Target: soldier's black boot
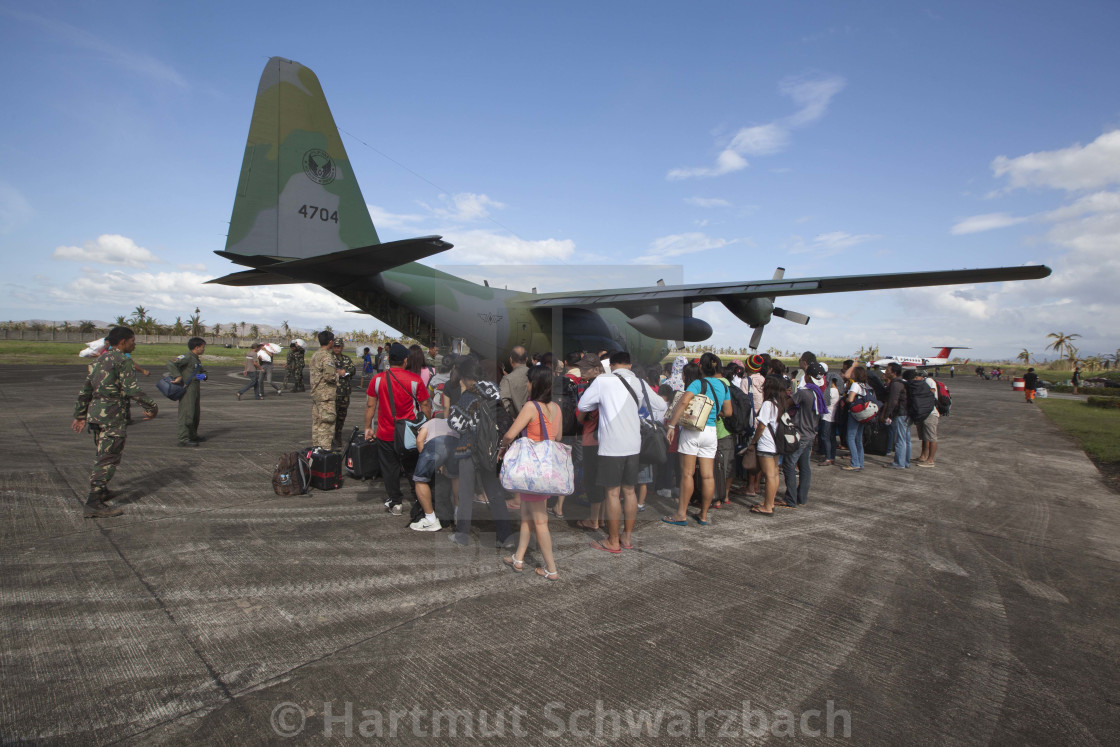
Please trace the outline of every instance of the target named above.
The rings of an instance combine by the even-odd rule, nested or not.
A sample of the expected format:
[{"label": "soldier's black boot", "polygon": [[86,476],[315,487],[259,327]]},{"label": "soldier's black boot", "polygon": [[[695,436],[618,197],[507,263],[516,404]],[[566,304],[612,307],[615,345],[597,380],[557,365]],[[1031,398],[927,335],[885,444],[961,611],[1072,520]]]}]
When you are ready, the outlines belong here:
[{"label": "soldier's black boot", "polygon": [[105,494],[101,491],[95,490],[91,490],[84,508],[84,516],[87,518],[105,518],[118,516],[124,513],[123,509],[109,506],[104,503]]}]

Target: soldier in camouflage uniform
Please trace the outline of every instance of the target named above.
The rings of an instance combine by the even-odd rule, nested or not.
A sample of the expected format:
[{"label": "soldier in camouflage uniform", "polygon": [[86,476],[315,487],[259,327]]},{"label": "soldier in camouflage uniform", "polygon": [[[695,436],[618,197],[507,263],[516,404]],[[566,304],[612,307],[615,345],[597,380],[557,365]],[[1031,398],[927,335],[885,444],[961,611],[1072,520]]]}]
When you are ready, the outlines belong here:
[{"label": "soldier in camouflage uniform", "polygon": [[71,428],[77,433],[81,433],[88,423],[95,440],[97,457],[90,478],[90,492],[83,511],[88,519],[117,516],[123,513],[122,509],[104,504],[109,498],[108,485],[120,463],[126,441],[127,419],[125,407],[130,398],[136,398],[146,411],[145,419],[152,419],[159,412],[156,403],[141,390],[133,374],[133,367],[126,357],[135,347],[135,334],[128,327],[114,327],[107,338],[111,349],[95,361],[78,396]]},{"label": "soldier in camouflage uniform", "polygon": [[296,392],[301,392],[306,390],[303,382],[303,372],[305,364],[305,353],[302,347],[293,341],[290,346],[286,359],[286,367],[285,388],[291,387],[291,391]]},{"label": "soldier in camouflage uniform", "polygon": [[339,374],[336,390],[335,404],[336,416],[332,449],[337,450],[342,449],[342,433],[349,407],[352,385],[352,378],[357,370],[353,360],[344,353],[344,341],[337,338],[333,342],[333,364],[336,369],[344,372]]},{"label": "soldier in camouflage uniform", "polygon": [[340,374],[344,372],[336,368],[333,361],[332,344],[335,335],[328,330],[318,333],[318,341],[322,347],[311,358],[310,373],[312,409],[312,438],[314,448],[324,451],[329,451],[334,437],[336,412],[335,407],[337,384]]},{"label": "soldier in camouflage uniform", "polygon": [[198,435],[197,431],[200,418],[200,382],[206,379],[207,374],[201,363],[200,356],[204,353],[206,344],[202,338],[192,337],[187,342],[189,353],[177,357],[168,362],[167,371],[174,383],[179,383],[186,387],[184,395],[178,402],[178,445],[182,447],[197,447],[205,438]]}]

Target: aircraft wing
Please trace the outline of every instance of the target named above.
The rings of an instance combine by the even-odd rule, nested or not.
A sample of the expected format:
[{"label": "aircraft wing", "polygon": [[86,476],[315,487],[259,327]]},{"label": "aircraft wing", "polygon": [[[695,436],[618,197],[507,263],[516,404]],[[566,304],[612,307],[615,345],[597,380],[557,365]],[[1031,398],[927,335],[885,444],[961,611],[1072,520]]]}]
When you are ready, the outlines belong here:
[{"label": "aircraft wing", "polygon": [[567,307],[615,307],[640,306],[667,301],[694,304],[710,301],[845,292],[914,287],[1039,279],[1051,275],[1051,269],[1043,265],[905,273],[804,278],[780,278],[731,283],[662,286],[565,292],[535,295],[525,303],[534,308]]}]

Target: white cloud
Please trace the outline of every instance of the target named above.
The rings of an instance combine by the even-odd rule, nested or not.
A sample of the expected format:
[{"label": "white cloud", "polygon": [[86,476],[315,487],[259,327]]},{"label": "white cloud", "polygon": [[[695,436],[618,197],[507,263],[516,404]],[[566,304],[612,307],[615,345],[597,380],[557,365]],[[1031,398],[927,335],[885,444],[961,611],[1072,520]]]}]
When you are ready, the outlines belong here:
[{"label": "white cloud", "polygon": [[490,198],[486,194],[460,193],[450,196],[441,194],[440,199],[445,203],[445,207],[435,206],[419,203],[424,207],[435,217],[441,220],[459,223],[469,223],[490,217],[490,209],[503,209],[505,205]]},{"label": "white cloud", "polygon": [[212,276],[190,272],[129,272],[122,270],[103,272],[85,269],[78,278],[60,287],[48,287],[45,292],[48,299],[59,305],[69,305],[80,298],[84,307],[102,309],[101,316],[108,317],[133,308],[141,302],[152,310],[153,316],[162,321],[174,320],[175,316],[187,317],[197,306],[207,324],[228,319],[245,319],[260,323],[278,323],[283,318],[304,326],[338,322],[352,306],[327,291],[312,285],[293,285],[238,287],[205,284]]},{"label": "white cloud", "polygon": [[731,207],[731,203],[725,199],[719,198],[688,197],[684,201],[688,204],[699,207],[704,208]]},{"label": "white cloud", "polygon": [[837,254],[848,248],[881,238],[878,234],[852,234],[842,231],[834,231],[819,234],[807,242],[800,236],[794,235],[788,248],[789,254],[815,253],[822,257]]},{"label": "white cloud", "polygon": [[518,237],[486,230],[477,229],[457,232],[448,232],[447,239],[455,245],[453,249],[441,256],[441,260],[466,264],[539,264],[554,261],[564,262],[570,259],[575,251],[574,241],[556,239],[528,240]]},{"label": "white cloud", "polygon": [[951,234],[956,235],[969,234],[1006,227],[1025,222],[1027,218],[1012,216],[1006,213],[992,213],[973,216],[960,221],[951,228]]},{"label": "white cloud", "polygon": [[787,148],[791,139],[791,130],[802,127],[817,121],[824,115],[832,98],[842,90],[846,83],[842,77],[836,76],[787,78],[779,84],[779,90],[801,107],[792,115],[764,124],[742,128],[732,138],[730,142],[718,156],[714,167],[675,168],[668,172],[667,179],[678,180],[690,178],[719,176],[747,168],[749,164],[746,156],[763,156],[781,152]]},{"label": "white cloud", "polygon": [[375,227],[379,231],[383,228],[405,231],[418,230],[414,227],[423,222],[428,217],[420,214],[401,214],[393,213],[377,205],[366,205]]},{"label": "white cloud", "polygon": [[1050,187],[1069,191],[1100,188],[1120,182],[1120,130],[1114,130],[1103,134],[1087,146],[1076,144],[1068,148],[1051,151],[1036,152],[1013,158],[998,156],[992,162],[992,168],[996,177],[1008,177],[1008,190],[1023,187]]},{"label": "white cloud", "polygon": [[24,197],[20,191],[6,182],[0,180],[0,235],[8,234],[27,223],[34,216],[34,211],[30,204]]},{"label": "white cloud", "polygon": [[55,249],[51,257],[55,259],[142,268],[151,263],[158,263],[163,261],[149,250],[136,245],[132,239],[116,234],[103,234],[94,241],[85,243],[82,247],[70,246],[60,246]]},{"label": "white cloud", "polygon": [[844,88],[846,81],[840,76],[830,76],[826,77],[787,77],[780,85],[780,90],[803,108],[786,120],[789,126],[798,127],[814,122],[823,116],[832,98]]},{"label": "white cloud", "polygon": [[742,239],[728,239],[713,237],[701,232],[692,232],[682,234],[670,235],[656,239],[650,244],[649,252],[637,258],[634,262],[646,264],[660,264],[671,258],[723,247],[738,243],[750,243]]},{"label": "white cloud", "polygon": [[30,13],[0,7],[0,12],[24,22],[33,24],[68,43],[75,48],[90,52],[121,68],[150,79],[159,84],[171,84],[183,89],[189,87],[186,79],[170,66],[154,57],[111,44],[85,30],[61,21]]},{"label": "white cloud", "polygon": [[176,265],[176,268],[181,271],[205,272],[207,268],[203,263],[183,263]]}]

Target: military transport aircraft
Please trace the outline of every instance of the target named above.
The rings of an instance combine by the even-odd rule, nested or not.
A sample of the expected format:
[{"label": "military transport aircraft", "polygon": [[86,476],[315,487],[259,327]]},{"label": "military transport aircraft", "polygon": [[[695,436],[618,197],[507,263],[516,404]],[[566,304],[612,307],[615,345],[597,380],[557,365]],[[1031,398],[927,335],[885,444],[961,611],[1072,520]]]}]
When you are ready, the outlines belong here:
[{"label": "military transport aircraft", "polygon": [[753,329],[749,347],[757,350],[764,327],[775,317],[807,325],[809,316],[775,306],[777,297],[798,295],[1043,278],[1052,272],[1046,266],[1030,266],[837,277],[785,278],[781,267],[768,279],[713,284],[671,285],[537,294],[482,286],[417,262],[453,247],[438,235],[380,243],[319,81],[308,67],[276,56],[267,62],[258,89],[225,249],[216,253],[250,269],[208,281],[235,286],[314,282],[413,339],[445,346],[454,338],[462,338],[485,358],[504,360],[513,346],[522,345],[534,352],[627,349],[636,360],[658,361],[669,351],[667,340],[700,342],[712,336],[712,326],[692,314],[697,305],[718,302]]}]

